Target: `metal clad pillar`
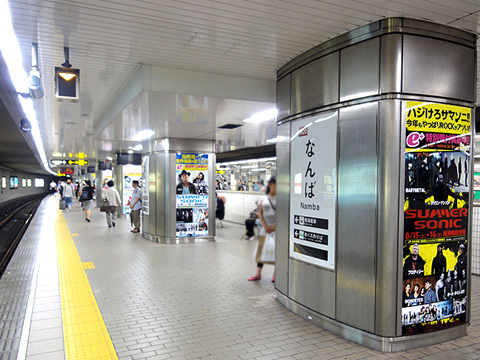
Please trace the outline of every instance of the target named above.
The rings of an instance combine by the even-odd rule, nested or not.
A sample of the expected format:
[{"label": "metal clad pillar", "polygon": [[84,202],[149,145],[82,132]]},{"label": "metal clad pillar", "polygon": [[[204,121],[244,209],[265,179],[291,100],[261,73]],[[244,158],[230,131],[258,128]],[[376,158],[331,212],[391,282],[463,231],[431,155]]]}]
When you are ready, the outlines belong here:
[{"label": "metal clad pillar", "polygon": [[[156,140],[150,145],[150,149],[143,154],[148,156],[149,172],[148,176],[149,188],[149,209],[148,214],[143,213],[142,217],[144,225],[143,236],[152,241],[168,244],[173,244],[206,241],[213,241],[215,233],[215,166],[214,141],[189,139],[166,138]],[[208,216],[207,220],[208,232],[201,236],[179,236],[178,227],[181,222],[177,217],[177,212],[181,207],[177,206],[177,199],[176,188],[179,183],[179,169],[185,168],[191,173],[188,181],[192,182],[194,173],[198,174],[199,170],[190,171],[183,163],[179,163],[180,154],[194,155],[199,156],[206,160],[206,169],[204,173],[208,186]],[[193,212],[197,211],[193,205]],[[192,164],[195,168],[195,159]]]},{"label": "metal clad pillar", "polygon": [[[287,221],[278,222],[276,273],[276,288],[279,301],[294,312],[335,333],[381,351],[397,351],[450,340],[465,335],[469,319],[469,289],[468,248],[471,226],[468,222],[471,210],[471,177],[465,175],[473,163],[471,117],[475,99],[476,36],[465,31],[427,22],[402,18],[390,18],[373,23],[340,36],[316,47],[294,59],[279,70],[277,85],[278,131],[277,153],[278,197],[278,217]],[[407,301],[401,297],[407,283],[420,283],[428,293],[429,282],[441,289],[442,280],[430,270],[439,244],[447,259],[447,269],[456,277],[456,286],[443,298],[424,295],[420,300]],[[449,200],[438,201],[444,183],[439,164],[450,163],[450,171],[442,164],[449,191]],[[416,263],[412,272],[406,264],[417,242],[425,264],[412,257]],[[411,158],[415,163],[415,174],[406,164]],[[451,163],[455,165],[457,177],[451,173]],[[454,218],[456,222],[448,222],[441,216]],[[458,286],[463,278],[467,290]],[[467,271],[465,279],[457,273]],[[419,223],[409,219],[416,216]],[[336,153],[329,150],[336,145]]]}]

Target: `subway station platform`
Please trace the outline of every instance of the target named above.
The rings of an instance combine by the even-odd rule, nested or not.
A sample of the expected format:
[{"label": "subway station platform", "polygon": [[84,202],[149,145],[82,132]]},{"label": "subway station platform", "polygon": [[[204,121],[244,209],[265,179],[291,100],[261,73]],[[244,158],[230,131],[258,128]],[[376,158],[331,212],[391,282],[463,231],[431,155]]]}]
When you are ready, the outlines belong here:
[{"label": "subway station platform", "polygon": [[116,226],[108,229],[104,214],[97,209],[92,210],[91,222],[87,224],[79,202],[74,200],[72,212],[58,211],[58,197],[51,196],[44,200],[0,282],[0,359],[56,360],[63,359],[287,359],[480,359],[480,278],[474,275],[472,283],[472,321],[466,337],[441,344],[397,353],[381,353],[336,336],[293,314],[277,302],[272,281],[273,266],[265,265],[262,281],[250,282],[246,279],[254,274],[256,266],[253,257],[256,241],[239,240],[245,230],[241,225],[225,222],[218,228],[216,242],[169,245],[153,243],[130,231],[130,220],[126,218],[117,219]]}]

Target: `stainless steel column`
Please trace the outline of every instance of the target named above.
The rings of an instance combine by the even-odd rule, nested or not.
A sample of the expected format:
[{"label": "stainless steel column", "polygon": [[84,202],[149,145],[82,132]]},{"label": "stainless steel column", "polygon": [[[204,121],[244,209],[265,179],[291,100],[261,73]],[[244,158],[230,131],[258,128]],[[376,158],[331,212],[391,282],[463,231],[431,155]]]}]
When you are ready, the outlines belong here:
[{"label": "stainless steel column", "polygon": [[[465,323],[443,330],[408,336],[402,336],[402,307],[404,227],[406,106],[408,101],[459,106],[468,110],[474,107],[476,79],[476,36],[465,31],[427,22],[402,18],[391,18],[372,23],[319,45],[294,59],[279,70],[277,85],[278,131],[277,153],[278,215],[276,270],[276,288],[279,301],[294,312],[327,329],[354,341],[382,351],[396,351],[453,339],[464,335],[470,318],[468,301]],[[304,119],[320,119],[323,114],[337,114],[336,202],[334,239],[335,255],[333,268],[304,260],[291,253],[294,240],[289,235],[294,224],[290,199],[294,183],[291,172],[292,141]],[[322,139],[317,138],[317,151],[321,152]]]},{"label": "stainless steel column", "polygon": [[[168,244],[173,244],[206,241],[213,241],[215,233],[215,141],[189,139],[167,138],[155,140],[150,149],[143,153],[148,157],[149,174],[147,179],[149,187],[149,215],[143,214],[142,217],[144,226],[143,231],[143,236],[152,241]],[[208,185],[209,189],[208,198],[208,236],[200,236],[176,237],[176,187],[177,183],[176,158],[176,153],[199,153],[208,155]]]}]

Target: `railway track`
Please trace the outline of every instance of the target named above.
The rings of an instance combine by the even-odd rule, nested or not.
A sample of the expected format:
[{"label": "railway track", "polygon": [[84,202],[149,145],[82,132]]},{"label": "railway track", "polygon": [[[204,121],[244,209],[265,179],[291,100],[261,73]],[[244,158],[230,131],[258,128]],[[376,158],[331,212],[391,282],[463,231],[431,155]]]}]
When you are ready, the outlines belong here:
[{"label": "railway track", "polygon": [[36,211],[43,197],[41,198],[35,198],[28,200],[23,199],[18,201],[17,205],[13,204],[9,204],[8,212],[3,212],[0,224],[0,277],[1,277],[22,238]]}]

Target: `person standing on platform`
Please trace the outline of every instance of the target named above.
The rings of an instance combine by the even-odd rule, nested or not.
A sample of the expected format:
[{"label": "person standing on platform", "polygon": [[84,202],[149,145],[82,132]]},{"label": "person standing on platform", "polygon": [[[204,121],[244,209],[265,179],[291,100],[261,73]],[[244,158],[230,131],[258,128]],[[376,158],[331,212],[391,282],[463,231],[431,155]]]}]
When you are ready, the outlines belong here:
[{"label": "person standing on platform", "polygon": [[75,192],[74,187],[70,179],[68,179],[63,190],[63,195],[62,197],[65,201],[65,210],[67,211],[71,211],[72,204],[74,192]]},{"label": "person standing on platform", "polygon": [[139,183],[136,179],[132,181],[132,186],[134,190],[131,197],[131,204],[130,204],[132,220],[134,225],[134,229],[130,231],[134,233],[139,233],[140,231],[140,213],[142,206],[142,193],[140,188],[139,187]]},{"label": "person standing on platform", "polygon": [[51,195],[54,195],[56,193],[57,185],[55,181],[53,179],[50,184],[50,191]]},{"label": "person standing on platform", "polygon": [[[85,185],[81,190],[79,194],[79,198],[82,202],[85,215],[85,221],[90,222],[91,220],[90,221],[91,210],[93,206],[93,198],[95,191],[94,187],[92,185],[90,180],[85,180]],[[84,197],[82,199],[82,195],[83,193]]]},{"label": "person standing on platform", "polygon": [[121,206],[121,200],[118,191],[114,186],[114,181],[110,179],[107,183],[107,188],[103,190],[102,195],[102,199],[108,201],[108,208],[106,212],[106,217],[107,225],[110,229],[113,225],[115,228],[115,221],[113,221],[117,218],[118,212],[118,207]]},{"label": "person standing on platform", "polygon": [[[276,228],[276,178],[272,177],[268,183],[266,194],[258,205],[259,207],[259,218],[263,226],[260,230],[256,256],[257,266],[257,270],[256,274],[247,280],[251,281],[261,280],[261,274],[264,263],[261,258],[263,247],[265,243],[266,235],[271,233],[275,234]],[[272,278],[272,282],[275,282],[275,272]]]}]

